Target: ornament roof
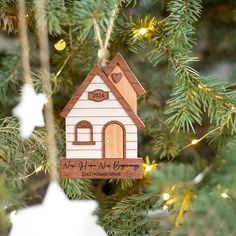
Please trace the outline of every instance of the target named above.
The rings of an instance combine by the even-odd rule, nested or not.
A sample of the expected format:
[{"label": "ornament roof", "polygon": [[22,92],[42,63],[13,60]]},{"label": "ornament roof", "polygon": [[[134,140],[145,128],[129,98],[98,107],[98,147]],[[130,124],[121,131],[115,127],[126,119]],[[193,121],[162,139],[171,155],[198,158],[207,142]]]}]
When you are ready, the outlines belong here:
[{"label": "ornament roof", "polygon": [[121,69],[127,78],[134,90],[136,91],[137,95],[141,96],[145,94],[146,92],[134,74],[120,53],[116,53],[116,54],[109,64],[104,68],[104,71],[107,76],[109,76],[116,65],[119,65]]},{"label": "ornament roof", "polygon": [[137,128],[141,129],[145,128],[143,123],[140,119],[132,110],[130,106],[120,93],[108,78],[107,76],[102,70],[99,65],[95,65],[89,73],[83,82],[80,86],[76,91],[64,108],[60,114],[62,117],[66,118],[66,117],[70,111],[74,106],[81,96],[93,79],[96,75],[99,75],[107,86],[109,87],[111,91],[126,111],[135,124],[136,124]]}]

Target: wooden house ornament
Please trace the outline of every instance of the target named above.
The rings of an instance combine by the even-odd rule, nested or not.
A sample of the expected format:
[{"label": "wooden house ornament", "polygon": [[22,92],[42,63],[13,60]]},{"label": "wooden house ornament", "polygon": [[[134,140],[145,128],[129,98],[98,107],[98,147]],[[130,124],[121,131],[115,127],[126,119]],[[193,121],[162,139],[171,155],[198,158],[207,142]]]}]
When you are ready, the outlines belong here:
[{"label": "wooden house ornament", "polygon": [[138,179],[142,178],[142,158],[138,158],[137,149],[137,129],[144,129],[144,125],[137,114],[137,96],[145,95],[145,91],[121,55],[117,53],[110,63],[105,68],[101,68],[99,65],[95,65],[62,111],[60,115],[66,119],[66,159],[61,159],[61,178],[68,178],[108,179]]}]

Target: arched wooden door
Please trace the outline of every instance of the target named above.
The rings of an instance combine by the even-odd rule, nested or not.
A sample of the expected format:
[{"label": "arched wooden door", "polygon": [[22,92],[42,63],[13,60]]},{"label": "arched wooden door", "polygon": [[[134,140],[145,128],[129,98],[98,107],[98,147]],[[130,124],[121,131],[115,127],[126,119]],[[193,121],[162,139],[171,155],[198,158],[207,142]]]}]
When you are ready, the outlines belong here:
[{"label": "arched wooden door", "polygon": [[103,129],[103,158],[125,158],[125,133],[125,129],[124,125],[117,121],[111,121],[106,124]]}]

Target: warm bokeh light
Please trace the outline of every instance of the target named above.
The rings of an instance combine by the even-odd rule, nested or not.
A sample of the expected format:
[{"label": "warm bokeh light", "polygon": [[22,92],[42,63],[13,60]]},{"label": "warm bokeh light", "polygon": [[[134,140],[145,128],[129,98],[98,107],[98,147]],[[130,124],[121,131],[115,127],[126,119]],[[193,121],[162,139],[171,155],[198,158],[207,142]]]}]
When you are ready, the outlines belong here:
[{"label": "warm bokeh light", "polygon": [[225,199],[229,198],[228,194],[226,192],[222,192],[221,195],[221,197]]},{"label": "warm bokeh light", "polygon": [[139,34],[141,35],[145,35],[147,32],[148,31],[147,28],[143,28],[139,29]]},{"label": "warm bokeh light", "polygon": [[197,144],[200,140],[196,139],[193,139],[191,143],[193,145]]},{"label": "warm bokeh light", "polygon": [[166,201],[170,199],[170,195],[168,193],[164,193],[162,196],[163,200]]},{"label": "warm bokeh light", "polygon": [[35,169],[35,173],[36,173],[40,172],[43,168],[44,167],[40,166],[39,167]]},{"label": "warm bokeh light", "polygon": [[65,49],[66,47],[66,41],[65,43],[64,39],[60,39],[59,41],[54,44],[55,49],[59,51],[61,51]]},{"label": "warm bokeh light", "polygon": [[162,209],[164,210],[168,210],[168,205],[164,204],[166,205],[163,205]]},{"label": "warm bokeh light", "polygon": [[146,156],[145,162],[143,164],[144,173],[144,177],[145,177],[155,169],[158,165],[155,161],[154,159],[151,163],[149,157],[150,156]]}]

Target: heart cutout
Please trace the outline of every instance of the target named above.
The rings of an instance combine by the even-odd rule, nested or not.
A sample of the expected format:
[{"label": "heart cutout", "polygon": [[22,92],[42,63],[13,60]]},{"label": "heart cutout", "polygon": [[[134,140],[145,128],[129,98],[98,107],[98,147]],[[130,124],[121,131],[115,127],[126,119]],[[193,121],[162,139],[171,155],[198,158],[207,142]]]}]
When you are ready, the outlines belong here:
[{"label": "heart cutout", "polygon": [[122,73],[120,72],[118,73],[112,73],[111,76],[114,83],[118,83],[121,79],[122,77]]}]

